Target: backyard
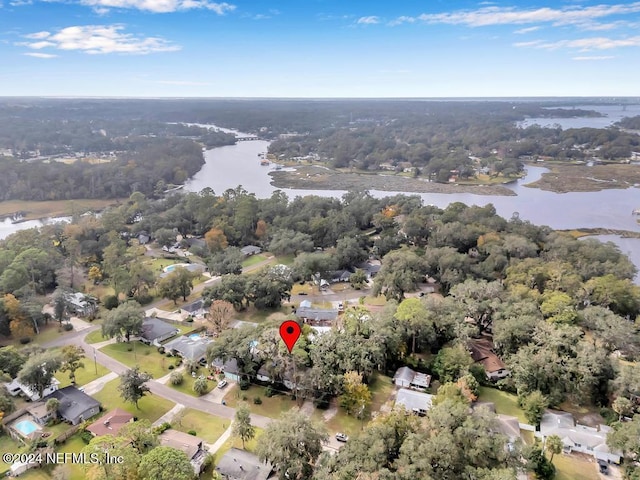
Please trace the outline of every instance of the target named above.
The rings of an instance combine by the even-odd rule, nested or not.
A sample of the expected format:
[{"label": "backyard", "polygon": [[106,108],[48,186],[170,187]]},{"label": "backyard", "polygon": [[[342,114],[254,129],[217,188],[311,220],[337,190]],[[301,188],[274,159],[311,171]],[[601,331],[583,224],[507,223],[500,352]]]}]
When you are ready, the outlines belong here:
[{"label": "backyard", "polygon": [[495,403],[496,413],[502,414],[515,417],[522,423],[527,423],[524,413],[518,404],[516,395],[512,394],[488,387],[480,387],[480,392],[478,401],[485,402],[490,402]]},{"label": "backyard", "polygon": [[102,390],[92,396],[100,402],[105,412],[107,412],[116,408],[120,408],[129,412],[140,419],[147,419],[152,423],[157,420],[174,406],[174,403],[170,401],[152,394],[147,393],[138,403],[139,407],[137,410],[134,404],[124,401],[121,397],[118,388],[120,382],[119,378],[107,383]]},{"label": "backyard", "polygon": [[598,473],[594,461],[578,455],[565,455],[562,454],[554,456],[553,462],[556,468],[556,472],[555,480],[598,480],[601,478]]}]

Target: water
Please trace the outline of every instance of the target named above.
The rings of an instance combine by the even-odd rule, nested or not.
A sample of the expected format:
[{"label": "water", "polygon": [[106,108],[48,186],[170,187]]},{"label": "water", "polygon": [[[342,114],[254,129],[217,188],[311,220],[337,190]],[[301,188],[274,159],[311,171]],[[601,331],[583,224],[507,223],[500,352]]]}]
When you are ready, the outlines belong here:
[{"label": "water", "polygon": [[640,238],[624,238],[617,235],[596,235],[598,236],[581,237],[581,239],[592,238],[596,238],[603,242],[613,242],[620,248],[621,252],[627,255],[638,269],[639,271],[636,275],[634,282],[640,285]]},{"label": "water", "polygon": [[17,430],[25,437],[38,430],[38,426],[33,423],[32,421],[28,420],[23,420],[13,426]]},{"label": "water", "polygon": [[[631,117],[640,115],[640,105],[627,105],[625,111],[621,105],[600,105],[596,106],[590,105],[576,106],[577,109],[591,110],[595,110],[607,116],[603,117],[587,117],[565,118],[530,118],[518,123],[519,126],[526,127],[536,124],[545,127],[552,127],[559,125],[562,129],[591,127],[589,128],[606,128],[625,117]],[[561,107],[569,109],[573,107]]]},{"label": "water", "polygon": [[21,230],[38,227],[48,224],[59,222],[70,222],[72,218],[70,217],[57,217],[53,218],[48,218],[37,220],[32,220],[16,223],[12,223],[10,217],[0,221],[0,241],[13,233]]}]

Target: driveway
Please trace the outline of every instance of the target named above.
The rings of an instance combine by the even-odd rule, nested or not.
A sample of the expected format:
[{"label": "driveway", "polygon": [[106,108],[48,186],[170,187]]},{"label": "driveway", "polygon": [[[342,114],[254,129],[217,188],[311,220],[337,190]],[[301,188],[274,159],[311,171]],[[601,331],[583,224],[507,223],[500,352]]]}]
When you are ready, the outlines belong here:
[{"label": "driveway", "polygon": [[205,401],[218,404],[222,404],[223,399],[230,389],[234,386],[235,382],[231,381],[227,379],[228,385],[221,389],[216,387],[212,391],[205,395],[201,397]]}]

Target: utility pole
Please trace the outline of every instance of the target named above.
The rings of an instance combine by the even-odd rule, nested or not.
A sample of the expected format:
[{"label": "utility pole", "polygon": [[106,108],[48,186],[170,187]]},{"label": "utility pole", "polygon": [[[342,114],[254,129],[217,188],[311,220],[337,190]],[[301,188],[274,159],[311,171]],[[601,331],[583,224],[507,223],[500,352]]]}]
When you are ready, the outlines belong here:
[{"label": "utility pole", "polygon": [[96,350],[94,346],[93,350],[95,373],[97,377],[98,374],[97,367]]}]

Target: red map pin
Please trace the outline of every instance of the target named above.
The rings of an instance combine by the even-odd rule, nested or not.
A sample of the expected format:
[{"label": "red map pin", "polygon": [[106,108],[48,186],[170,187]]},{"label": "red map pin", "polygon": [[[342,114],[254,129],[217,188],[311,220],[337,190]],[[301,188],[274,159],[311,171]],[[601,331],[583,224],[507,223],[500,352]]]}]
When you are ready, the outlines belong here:
[{"label": "red map pin", "polygon": [[286,345],[290,353],[298,340],[301,334],[301,329],[298,323],[292,320],[287,320],[281,324],[279,331],[280,335],[282,339]]}]

